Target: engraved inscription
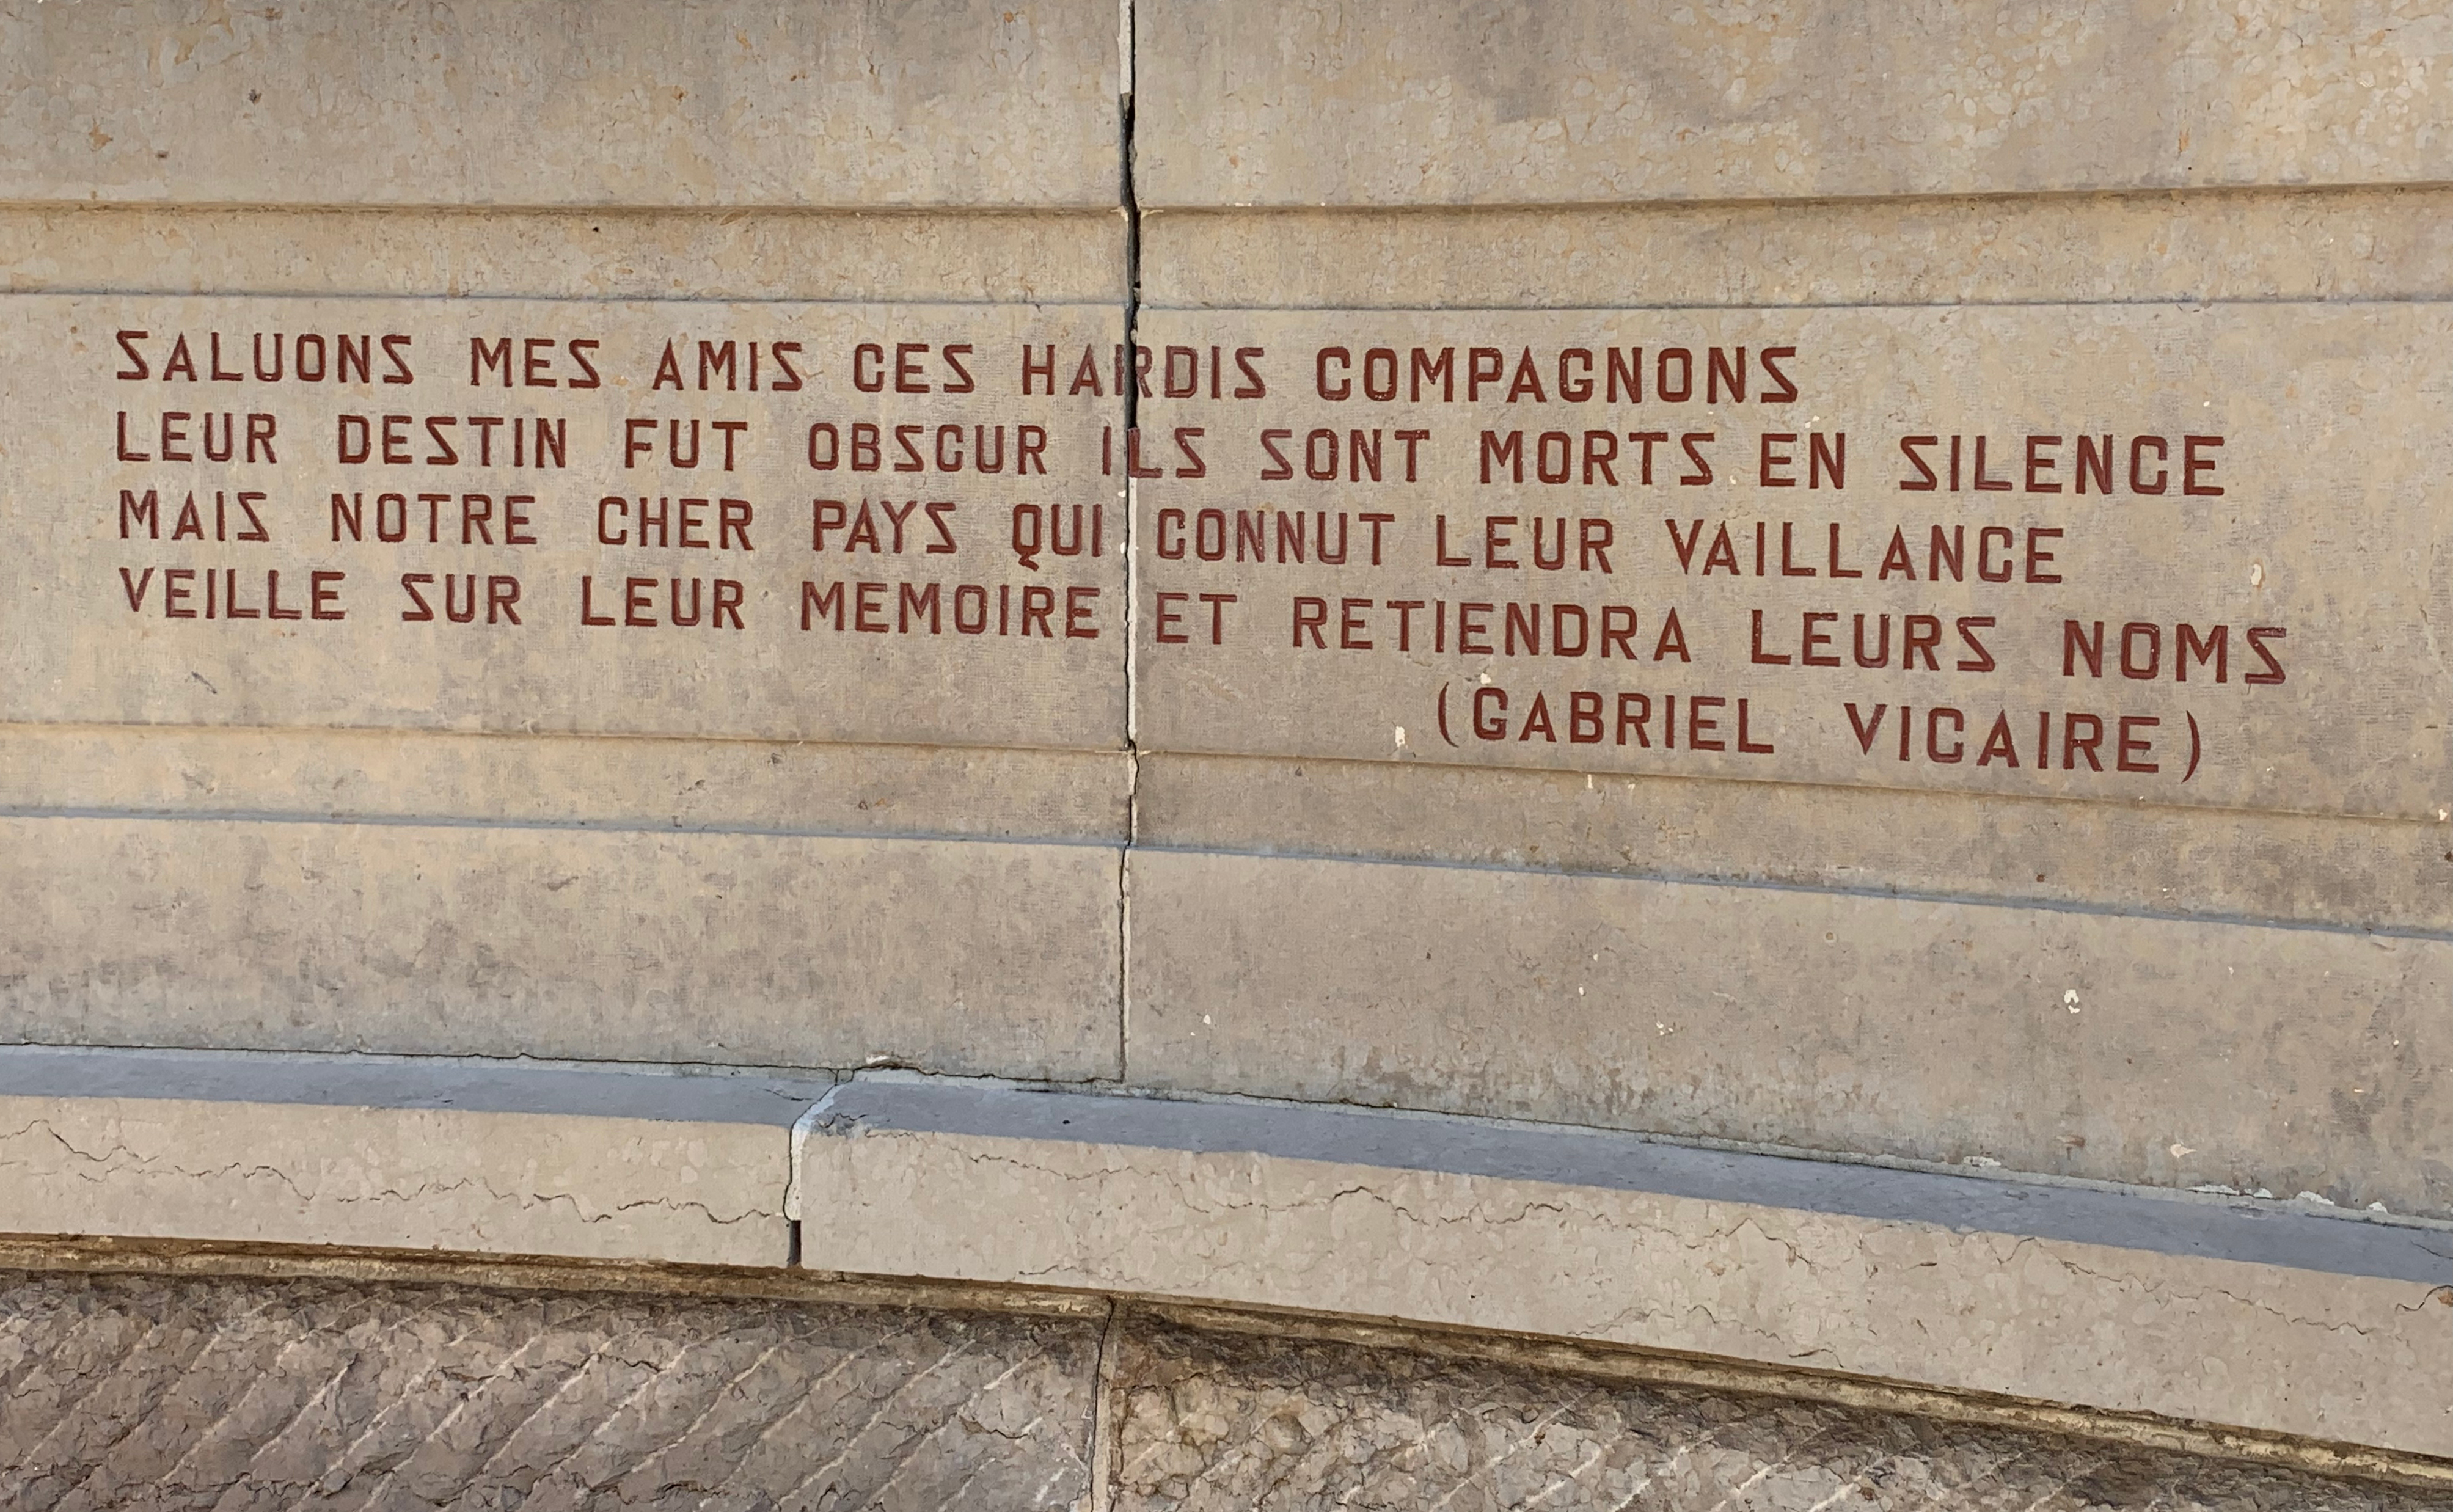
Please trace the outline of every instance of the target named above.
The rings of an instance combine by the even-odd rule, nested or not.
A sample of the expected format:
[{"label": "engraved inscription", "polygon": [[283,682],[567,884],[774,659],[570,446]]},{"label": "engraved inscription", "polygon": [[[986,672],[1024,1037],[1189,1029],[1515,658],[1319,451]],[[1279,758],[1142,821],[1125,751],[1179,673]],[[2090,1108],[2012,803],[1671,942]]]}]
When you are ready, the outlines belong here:
[{"label": "engraved inscription", "polygon": [[13,296],[6,304],[7,719],[516,729],[1111,747],[1125,743],[1128,642],[1134,739],[1144,748],[1914,787],[2434,818],[2453,800],[2445,715],[2453,681],[2434,627],[2453,620],[2439,505],[2445,316],[2414,305],[1555,311],[1146,311],[1134,344],[1111,308]]},{"label": "engraved inscription", "polygon": [[5,303],[8,572],[8,719],[352,725],[1099,746],[1120,745],[1127,567],[1121,502],[1098,469],[1122,408],[1112,397],[1047,382],[1050,352],[1121,352],[1116,311],[1063,308],[245,299],[22,298]]},{"label": "engraved inscription", "polygon": [[2428,496],[2447,459],[2430,393],[2443,385],[2442,317],[2405,308],[2104,308],[1146,313],[1139,432],[1124,449],[1140,542],[1137,739],[1153,748],[1541,766],[2371,812],[2433,818],[2447,798],[2447,665],[2428,627],[2445,621],[2442,512]]}]

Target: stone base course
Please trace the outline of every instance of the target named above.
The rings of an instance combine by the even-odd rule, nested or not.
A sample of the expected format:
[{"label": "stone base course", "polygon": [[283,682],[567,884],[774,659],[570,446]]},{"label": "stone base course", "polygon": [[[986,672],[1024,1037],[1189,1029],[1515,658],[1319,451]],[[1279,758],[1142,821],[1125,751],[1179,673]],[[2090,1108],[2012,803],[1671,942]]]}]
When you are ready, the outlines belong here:
[{"label": "stone base course", "polygon": [[14,1507],[208,1506],[447,1507],[1060,1507],[1077,1504],[1086,1488],[1096,1325],[987,1315],[317,1281],[189,1281],[17,1274],[0,1288],[0,1499]]},{"label": "stone base course", "polygon": [[1141,1308],[1071,1317],[755,1298],[543,1290],[391,1280],[13,1271],[0,1278],[0,1498],[10,1507],[1030,1508],[1194,1509],[1431,1508],[1729,1508],[2313,1509],[2384,1512],[2444,1504],[2422,1490],[2101,1442],[1753,1394],[1588,1376],[1410,1349],[1193,1327]]}]

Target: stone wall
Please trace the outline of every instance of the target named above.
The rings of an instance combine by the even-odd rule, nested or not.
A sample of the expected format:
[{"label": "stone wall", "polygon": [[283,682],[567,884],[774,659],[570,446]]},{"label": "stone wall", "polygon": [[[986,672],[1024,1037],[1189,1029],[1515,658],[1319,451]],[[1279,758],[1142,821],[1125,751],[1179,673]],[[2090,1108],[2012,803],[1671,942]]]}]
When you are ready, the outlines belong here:
[{"label": "stone wall", "polygon": [[892,18],[763,6],[261,14],[161,5],[14,5],[7,13],[10,651],[0,703],[10,878],[39,904],[0,940],[0,1031],[31,1042],[925,1070],[1441,1109],[2177,1187],[2226,1186],[2447,1217],[2441,1039],[2448,787],[2439,457],[2435,23],[2382,8],[1908,11],[1869,30],[1832,10],[1611,22],[1571,7],[1406,22],[1381,6],[1109,9],[1067,3]]},{"label": "stone wall", "polygon": [[[0,1230],[825,1272],[1302,1312],[1808,1368],[1865,1383],[2292,1440],[2327,1465],[2453,1460],[2453,672],[2447,571],[2446,19],[2397,3],[1411,8],[1367,0],[409,5],[0,0]],[[1128,1330],[1118,1359],[1341,1414],[1329,1355]],[[1032,1482],[1050,1497],[1250,1498],[1248,1455],[1133,1408],[1168,1476]],[[1354,1429],[1359,1498],[1528,1500]],[[1557,1393],[1546,1377],[1438,1386],[1348,1361],[1373,1415],[1426,1392]],[[1909,1431],[1849,1418],[1743,1462],[1860,1474],[1818,1446]],[[1596,1488],[1653,1451],[1575,1405]],[[27,1282],[25,1319],[99,1285]],[[1971,1476],[1975,1448],[1883,1460]]]}]

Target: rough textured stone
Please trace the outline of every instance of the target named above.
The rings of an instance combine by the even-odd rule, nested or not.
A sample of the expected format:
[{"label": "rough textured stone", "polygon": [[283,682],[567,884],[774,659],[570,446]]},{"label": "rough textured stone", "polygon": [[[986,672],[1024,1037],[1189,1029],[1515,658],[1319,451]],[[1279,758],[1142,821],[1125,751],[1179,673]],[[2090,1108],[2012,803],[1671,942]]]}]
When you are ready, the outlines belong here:
[{"label": "rough textured stone", "polygon": [[1294,1512],[1298,1509],[1566,1507],[1657,1512],[1740,1508],[1998,1509],[2002,1512],[2224,1512],[2288,1507],[2323,1512],[2411,1512],[2443,1499],[2376,1483],[2017,1429],[1958,1425],[1892,1413],[1347,1344],[1200,1331],[1129,1314],[1107,1336],[1112,1484],[1090,1483],[1102,1329],[1096,1322],[798,1302],[700,1300],[373,1282],[197,1280],[18,1273],[0,1276],[0,1491],[12,1506],[42,1509],[215,1507],[819,1509],[1116,1508],[1116,1512]]},{"label": "rough textured stone", "polygon": [[2150,1507],[2171,1512],[2293,1507],[2314,1512],[2394,1512],[2445,1504],[2435,1495],[2030,1432],[1969,1426],[1793,1400],[1549,1374],[1337,1343],[1246,1338],[1147,1325],[1123,1335],[1114,1369],[1124,1400],[1115,1461],[1117,1512],[1320,1512],[1334,1508],[1438,1508],[1465,1512],[1534,1507],[1619,1512],[1705,1512],[1708,1509],[1862,1509],[1865,1512],[2072,1512]]},{"label": "rough textured stone", "polygon": [[2428,181],[2449,107],[2440,71],[2453,37],[2433,7],[2372,0],[2311,6],[2297,0],[2120,0],[2068,8],[1937,0],[1889,9],[1876,24],[1847,4],[1689,6],[1634,10],[1598,5],[1477,5],[1428,11],[1390,0],[1287,0],[1228,11],[1182,0],[1149,0],[1136,8],[1137,197],[1143,206],[1531,204]]},{"label": "rough textured stone", "polygon": [[1087,1491],[1096,1326],[1083,1323],[920,1311],[322,1282],[187,1282],[19,1275],[0,1281],[0,1493],[15,1507],[638,1507],[682,1509],[1076,1507]]}]

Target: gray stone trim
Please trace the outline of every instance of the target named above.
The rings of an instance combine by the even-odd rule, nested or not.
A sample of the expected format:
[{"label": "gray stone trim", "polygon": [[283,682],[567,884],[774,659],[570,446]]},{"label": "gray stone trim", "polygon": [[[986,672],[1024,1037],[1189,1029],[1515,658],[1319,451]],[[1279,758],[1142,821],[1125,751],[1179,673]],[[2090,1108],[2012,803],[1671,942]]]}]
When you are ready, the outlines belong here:
[{"label": "gray stone trim", "polygon": [[2436,1284],[2453,1284],[2453,1229],[2435,1224],[2379,1223],[2297,1204],[2145,1189],[2124,1190],[1684,1145],[1622,1132],[1407,1112],[1244,1101],[1183,1101],[1040,1091],[941,1080],[858,1079],[836,1089],[809,1131],[838,1138],[866,1128],[1098,1144],[1206,1153],[1238,1153],[1390,1169],[1437,1172],[1734,1203],[2018,1237],[2060,1240],[2179,1256]]}]

